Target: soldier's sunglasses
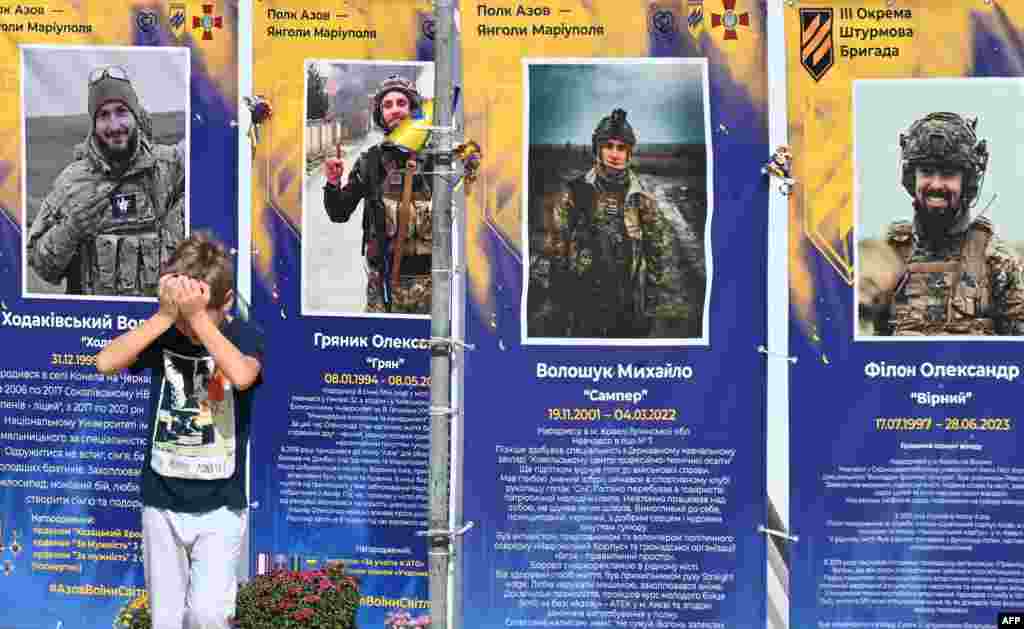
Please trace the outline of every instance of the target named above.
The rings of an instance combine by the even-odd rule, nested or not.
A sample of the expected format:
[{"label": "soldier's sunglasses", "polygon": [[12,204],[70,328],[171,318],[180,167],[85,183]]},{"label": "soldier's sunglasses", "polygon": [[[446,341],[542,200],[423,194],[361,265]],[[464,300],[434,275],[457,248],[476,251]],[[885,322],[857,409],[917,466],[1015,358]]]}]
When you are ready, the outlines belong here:
[{"label": "soldier's sunglasses", "polygon": [[107,77],[118,80],[130,82],[128,71],[123,66],[108,66],[94,69],[89,76],[89,83],[93,84]]}]

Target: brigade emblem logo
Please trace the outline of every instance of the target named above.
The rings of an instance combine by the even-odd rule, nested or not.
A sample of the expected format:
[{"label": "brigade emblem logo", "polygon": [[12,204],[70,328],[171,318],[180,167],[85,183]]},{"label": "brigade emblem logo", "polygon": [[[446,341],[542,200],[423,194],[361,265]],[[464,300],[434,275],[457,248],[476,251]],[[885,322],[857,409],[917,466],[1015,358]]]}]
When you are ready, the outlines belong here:
[{"label": "brigade emblem logo", "polygon": [[142,8],[136,15],[136,25],[140,32],[147,33],[151,33],[158,27],[159,19],[156,11],[146,8]]},{"label": "brigade emblem logo", "polygon": [[422,21],[421,30],[422,34],[429,40],[434,41],[436,34],[436,26],[434,18],[432,16],[428,16]]},{"label": "brigade emblem logo", "polygon": [[739,39],[738,26],[750,27],[750,14],[746,11],[740,12],[736,11],[736,0],[722,0],[723,10],[722,14],[716,13],[712,13],[711,18],[712,28],[717,28],[722,27],[724,30],[723,40],[735,40]]},{"label": "brigade emblem logo", "polygon": [[218,15],[214,15],[214,4],[204,4],[202,7],[203,16],[193,16],[192,30],[199,29],[203,30],[202,40],[212,40],[214,37],[213,33],[215,29],[223,29],[223,17]]},{"label": "brigade emblem logo", "polygon": [[689,30],[695,34],[703,27],[704,19],[703,0],[688,0],[688,6],[687,25]]},{"label": "brigade emblem logo", "polygon": [[186,23],[186,6],[182,3],[171,3],[169,6],[169,15],[168,19],[173,35],[176,37],[180,36],[184,31]]},{"label": "brigade emblem logo", "polygon": [[675,15],[672,10],[666,9],[659,9],[652,13],[650,18],[651,24],[651,28],[658,34],[664,36],[672,36],[676,31],[676,22]]},{"label": "brigade emblem logo", "polygon": [[111,196],[111,200],[112,214],[114,219],[122,219],[137,216],[138,212],[135,194],[131,193],[125,193],[123,194],[116,194]]},{"label": "brigade emblem logo", "polygon": [[821,80],[834,63],[833,28],[833,8],[805,9],[801,8],[799,12],[801,32],[800,41],[800,54],[801,64],[816,82]]}]

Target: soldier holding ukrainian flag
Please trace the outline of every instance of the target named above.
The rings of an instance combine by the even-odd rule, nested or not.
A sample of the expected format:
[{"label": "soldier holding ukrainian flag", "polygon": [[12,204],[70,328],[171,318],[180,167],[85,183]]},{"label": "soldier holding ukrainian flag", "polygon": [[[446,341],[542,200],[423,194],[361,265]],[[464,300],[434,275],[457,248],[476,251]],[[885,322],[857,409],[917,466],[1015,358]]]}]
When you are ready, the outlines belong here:
[{"label": "soldier holding ukrainian flag", "polygon": [[347,222],[362,201],[363,207],[363,250],[367,271],[367,312],[378,313],[429,314],[432,289],[431,274],[432,227],[431,194],[429,175],[431,161],[426,155],[416,152],[402,132],[415,120],[430,118],[425,111],[429,105],[410,80],[394,75],[383,81],[376,91],[373,100],[373,118],[375,125],[387,134],[384,140],[363,152],[356,161],[346,183],[340,184],[346,168],[341,158],[330,158],[325,163],[324,207],[332,222]]}]

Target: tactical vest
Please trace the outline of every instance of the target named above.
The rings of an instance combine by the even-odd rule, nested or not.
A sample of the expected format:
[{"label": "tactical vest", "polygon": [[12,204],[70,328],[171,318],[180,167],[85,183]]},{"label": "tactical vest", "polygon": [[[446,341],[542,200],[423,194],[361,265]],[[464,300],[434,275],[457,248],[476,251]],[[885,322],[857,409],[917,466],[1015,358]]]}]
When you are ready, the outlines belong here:
[{"label": "tactical vest", "polygon": [[133,296],[156,296],[161,265],[172,253],[183,234],[174,234],[176,228],[169,230],[164,223],[168,191],[156,192],[149,183],[151,177],[149,171],[142,172],[117,182],[104,181],[98,185],[97,202],[107,205],[103,212],[104,228],[95,238],[82,244],[72,262],[72,268],[78,268],[78,273],[69,274],[69,292],[79,292],[83,294]]},{"label": "tactical vest", "polygon": [[992,228],[987,221],[979,220],[972,223],[963,238],[959,254],[940,260],[931,260],[927,252],[915,249],[912,236],[912,227],[905,223],[890,229],[888,240],[908,265],[894,293],[888,324],[893,335],[967,335],[982,336],[995,334],[995,324],[991,317],[992,293],[986,251],[992,235]]},{"label": "tactical vest", "polygon": [[[429,256],[432,252],[432,219],[430,190],[426,180],[426,175],[417,174],[413,182],[412,195],[412,214],[408,229],[408,237],[402,245],[402,256]],[[393,238],[398,232],[398,212],[401,202],[405,164],[385,155],[381,161],[385,174],[382,184],[382,199],[385,205],[386,231],[388,238]],[[421,161],[417,167],[417,173],[422,172],[425,164]]]},{"label": "tactical vest", "polygon": [[577,298],[580,325],[575,325],[577,335],[588,335],[587,329],[598,335],[608,335],[607,330],[618,329],[625,334],[643,334],[647,324],[643,309],[642,283],[640,275],[642,260],[641,247],[642,231],[639,218],[640,209],[627,194],[625,189],[611,192],[600,191],[580,177],[569,184],[573,200],[573,210],[569,218],[569,266],[578,283]]}]

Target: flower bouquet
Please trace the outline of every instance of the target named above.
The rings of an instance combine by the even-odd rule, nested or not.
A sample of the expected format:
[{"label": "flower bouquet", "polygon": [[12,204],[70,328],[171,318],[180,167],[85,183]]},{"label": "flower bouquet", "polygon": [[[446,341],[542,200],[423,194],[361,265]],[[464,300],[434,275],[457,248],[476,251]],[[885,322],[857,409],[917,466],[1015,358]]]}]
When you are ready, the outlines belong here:
[{"label": "flower bouquet", "polygon": [[[236,611],[232,624],[239,629],[355,629],[355,619],[359,601],[358,579],[345,575],[342,563],[333,563],[325,569],[300,572],[281,570],[257,577],[239,586]],[[151,629],[151,619],[147,596],[143,594],[124,607],[113,624],[114,629]]]}]

